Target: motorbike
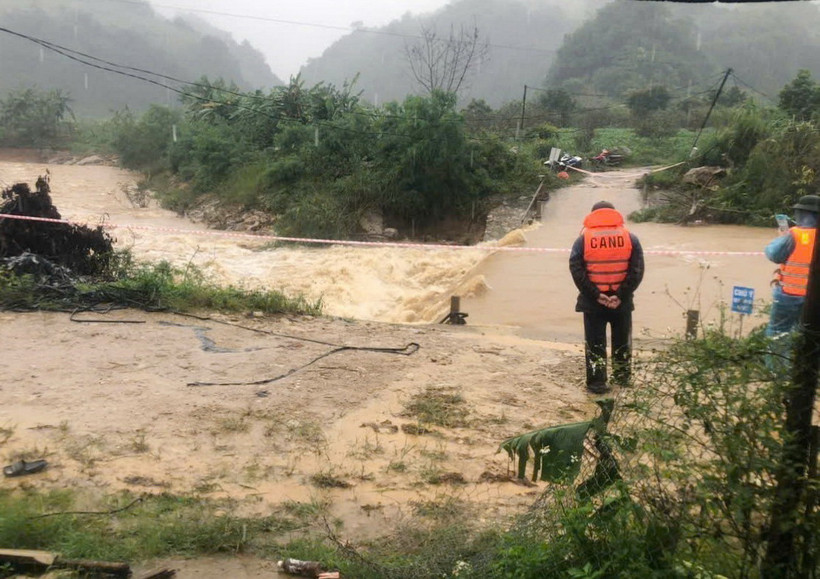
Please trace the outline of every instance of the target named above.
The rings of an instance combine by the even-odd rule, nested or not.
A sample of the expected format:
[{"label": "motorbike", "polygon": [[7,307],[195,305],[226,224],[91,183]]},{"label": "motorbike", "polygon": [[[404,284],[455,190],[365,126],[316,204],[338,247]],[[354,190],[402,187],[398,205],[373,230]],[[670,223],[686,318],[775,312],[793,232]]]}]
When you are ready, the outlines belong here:
[{"label": "motorbike", "polygon": [[624,157],[623,155],[614,153],[607,149],[603,149],[599,154],[591,159],[593,164],[595,167],[618,166],[622,163]]},{"label": "motorbike", "polygon": [[582,157],[565,153],[556,160],[549,160],[543,163],[555,172],[565,171],[569,168],[580,168],[583,162]]}]

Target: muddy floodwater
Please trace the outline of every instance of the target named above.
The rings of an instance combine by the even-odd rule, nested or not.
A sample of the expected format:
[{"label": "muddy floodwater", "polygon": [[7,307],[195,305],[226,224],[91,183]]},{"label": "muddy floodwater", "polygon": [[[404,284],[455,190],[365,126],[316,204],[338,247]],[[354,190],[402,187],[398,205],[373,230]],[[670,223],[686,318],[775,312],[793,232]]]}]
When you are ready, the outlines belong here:
[{"label": "muddy floodwater", "polygon": [[[592,203],[606,198],[625,214],[640,208],[640,195],[633,185],[641,170],[599,174],[578,185],[554,192],[543,208],[541,223],[527,226],[501,242],[490,240],[475,248],[420,248],[387,246],[271,247],[271,239],[213,231],[156,206],[134,207],[122,190],[137,177],[131,173],[107,166],[48,166],[42,163],[4,162],[0,164],[0,179],[7,183],[34,180],[47,169],[51,172],[53,201],[66,219],[93,224],[108,223],[119,247],[129,247],[139,259],[170,261],[179,265],[194,263],[214,282],[252,288],[266,287],[323,301],[324,311],[331,316],[394,323],[429,323],[439,321],[448,312],[450,296],[459,295],[469,324],[541,339],[576,340],[581,336],[579,315],[574,312],[575,289],[568,271],[568,252]],[[635,337],[657,338],[684,330],[686,310],[699,310],[703,322],[716,322],[731,299],[733,286],[752,287],[761,306],[769,297],[768,284],[773,267],[760,253],[776,229],[731,226],[630,223],[629,228],[639,237],[646,253],[646,277],[636,296]],[[746,326],[762,321],[757,315]],[[741,324],[739,315],[728,320]]]}]

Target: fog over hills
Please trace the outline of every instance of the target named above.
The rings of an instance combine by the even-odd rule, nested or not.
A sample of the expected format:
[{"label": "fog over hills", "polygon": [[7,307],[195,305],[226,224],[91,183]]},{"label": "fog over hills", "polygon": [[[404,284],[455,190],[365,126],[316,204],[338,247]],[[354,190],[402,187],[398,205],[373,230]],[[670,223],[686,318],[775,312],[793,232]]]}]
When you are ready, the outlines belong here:
[{"label": "fog over hills", "polygon": [[[433,31],[440,37],[476,30],[489,49],[467,77],[459,95],[462,105],[479,98],[494,107],[521,100],[524,86],[535,88],[564,88],[574,95],[600,93],[617,100],[629,91],[662,84],[686,91],[701,90],[731,66],[747,92],[771,99],[803,68],[820,77],[820,13],[817,2],[788,2],[743,4],[648,2],[626,0],[453,0],[440,10],[419,15],[409,13],[383,27],[354,29],[326,48],[322,55],[303,64],[299,74],[306,85],[326,83],[338,86],[355,79],[355,88],[367,102],[378,104],[425,92],[413,75],[407,59],[407,49],[422,42],[422,30]],[[111,62],[190,81],[224,78],[244,90],[266,90],[285,83],[271,72],[263,53],[242,38],[237,18],[198,17],[196,10],[171,19],[159,15],[146,0],[111,1],[93,0],[0,0],[0,26]],[[59,89],[70,94],[75,114],[103,117],[126,106],[142,111],[152,103],[176,105],[180,96],[164,84],[178,89],[184,85],[131,70],[129,74],[150,78],[153,83],[101,69],[111,67],[98,59],[92,67],[25,39],[4,33],[0,34],[0,97],[17,88]],[[259,3],[260,14],[276,14],[278,9]]]},{"label": "fog over hills", "polygon": [[112,3],[75,0],[0,0],[0,26],[18,33],[40,39],[78,52],[69,54],[77,59],[92,62],[93,66],[73,60],[65,55],[21,37],[5,33],[0,34],[0,97],[15,89],[34,87],[47,90],[59,89],[71,95],[73,112],[85,116],[107,116],[113,111],[127,107],[143,111],[150,103],[175,104],[179,95],[161,84],[177,88],[185,85],[133,70],[126,73],[151,79],[154,83],[104,70],[112,65],[77,54],[82,53],[108,62],[158,73],[187,81],[196,81],[204,75],[210,78],[224,78],[244,89],[264,88],[283,83],[270,70],[261,54],[248,44],[235,42],[229,34],[193,17],[171,20],[161,17],[145,2]]},{"label": "fog over hills", "polygon": [[421,42],[422,27],[434,31],[441,38],[447,37],[452,29],[458,35],[463,28],[467,32],[477,29],[483,42],[488,43],[487,57],[476,65],[475,74],[468,77],[461,95],[462,100],[483,99],[493,105],[520,98],[524,85],[541,86],[564,38],[600,7],[606,4],[605,0],[581,0],[569,3],[520,0],[460,0],[431,14],[420,16],[407,15],[381,29],[356,31],[330,46],[320,58],[309,61],[302,69],[301,74],[308,83],[323,80],[336,85],[359,74],[356,86],[363,91],[363,98],[374,103],[403,99],[406,94],[418,92],[419,88],[411,72],[406,56],[406,48]]},{"label": "fog over hills", "polygon": [[770,99],[803,68],[820,74],[820,13],[817,2],[786,2],[733,5],[706,3],[639,2],[635,0],[595,0],[564,2],[516,0],[456,0],[435,13],[419,17],[406,16],[382,29],[355,31],[330,46],[321,57],[305,64],[301,73],[305,81],[339,84],[358,75],[357,86],[370,103],[403,98],[406,93],[423,92],[413,78],[405,55],[407,46],[418,43],[423,26],[446,37],[451,27],[476,28],[489,45],[489,57],[477,66],[468,86],[460,94],[462,103],[476,97],[496,106],[522,97],[523,87],[564,87],[578,94],[619,84],[619,93],[656,84],[687,82],[695,89],[729,67],[748,85],[740,88]]}]

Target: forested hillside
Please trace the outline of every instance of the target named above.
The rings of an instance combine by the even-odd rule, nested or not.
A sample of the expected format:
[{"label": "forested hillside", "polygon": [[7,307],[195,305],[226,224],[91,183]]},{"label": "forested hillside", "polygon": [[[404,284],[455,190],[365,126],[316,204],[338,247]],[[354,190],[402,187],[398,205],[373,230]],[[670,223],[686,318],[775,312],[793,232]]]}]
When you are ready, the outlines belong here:
[{"label": "forested hillside", "polygon": [[[425,94],[411,70],[406,51],[422,42],[424,29],[443,39],[452,32],[477,31],[488,51],[475,61],[458,93],[462,106],[475,99],[496,107],[521,100],[524,85],[535,88],[563,88],[587,107],[623,101],[629,92],[663,85],[682,98],[713,83],[719,72],[731,67],[751,92],[771,97],[802,68],[820,74],[820,10],[815,2],[728,5],[709,3],[638,2],[631,0],[585,0],[568,3],[555,0],[455,0],[435,13],[421,15],[409,14],[380,29],[361,28],[345,36],[302,67],[301,76],[307,86],[323,83],[339,86],[354,79],[364,101],[376,104],[402,100],[409,94]],[[193,16],[171,21],[156,14],[146,2],[106,2],[94,0],[0,0],[1,26],[116,63],[188,80],[223,78],[246,90],[284,85],[268,68],[261,53],[246,42],[238,44],[230,35]],[[162,87],[81,64],[29,41],[5,33],[0,35],[0,98],[12,90],[31,87],[59,89],[70,96],[72,108],[77,115],[102,117],[125,106],[142,111],[150,104],[176,104],[178,95]]]},{"label": "forested hillside", "polygon": [[405,54],[406,47],[419,43],[422,26],[433,30],[440,36],[447,36],[452,26],[456,31],[477,29],[483,41],[489,43],[488,55],[478,63],[460,94],[461,100],[482,99],[494,107],[522,97],[523,85],[541,86],[565,35],[580,25],[584,14],[591,14],[606,2],[599,0],[590,0],[573,2],[514,0],[459,0],[432,14],[422,16],[408,15],[380,30],[359,30],[336,42],[319,58],[308,62],[302,69],[302,76],[309,83],[327,81],[339,85],[358,74],[357,85],[366,101],[378,103],[402,99],[408,94],[419,93],[419,88],[410,70]]},{"label": "forested hillside", "polygon": [[597,13],[581,27],[567,37],[550,71],[547,84],[574,90],[594,89],[611,97],[623,95],[632,90],[661,85],[684,92],[704,81],[716,72],[730,67],[751,88],[771,97],[801,69],[820,71],[820,10],[814,2],[793,2],[772,4],[749,4],[727,7],[715,4],[695,5],[658,2],[636,2],[629,0],[615,0]]},{"label": "forested hillside", "polygon": [[[199,20],[190,19],[170,21],[156,14],[147,3],[115,3],[72,0],[0,0],[0,20],[2,27],[114,63],[148,70],[184,80],[195,81],[205,75],[211,78],[224,78],[245,89],[266,88],[283,83],[268,69],[261,54],[246,43],[238,44],[226,34]],[[0,32],[0,99],[11,91],[33,87],[49,90],[58,89],[70,97],[72,109],[78,116],[108,117],[111,112],[127,107],[141,111],[153,103],[175,104],[178,95],[161,86],[83,64],[18,36]],[[95,61],[99,66],[110,67],[105,62]],[[163,83],[167,80],[150,77]]]},{"label": "forested hillside", "polygon": [[407,47],[420,41],[422,27],[434,28],[440,36],[447,35],[451,27],[477,28],[482,39],[489,43],[489,55],[474,68],[469,84],[459,92],[461,103],[481,98],[494,108],[522,98],[523,86],[565,89],[581,97],[600,93],[611,99],[622,99],[628,92],[661,85],[687,93],[690,85],[695,92],[716,79],[719,72],[731,67],[747,87],[775,100],[777,91],[803,68],[820,74],[820,10],[815,2],[726,5],[715,3],[686,4],[627,0],[574,2],[511,0],[459,0],[428,16],[407,16],[380,30],[357,30],[334,44],[319,58],[305,64],[301,73],[308,83],[327,81],[337,85],[358,75],[357,85],[366,101],[379,102],[402,98],[409,92],[423,92],[411,73],[405,54]]}]

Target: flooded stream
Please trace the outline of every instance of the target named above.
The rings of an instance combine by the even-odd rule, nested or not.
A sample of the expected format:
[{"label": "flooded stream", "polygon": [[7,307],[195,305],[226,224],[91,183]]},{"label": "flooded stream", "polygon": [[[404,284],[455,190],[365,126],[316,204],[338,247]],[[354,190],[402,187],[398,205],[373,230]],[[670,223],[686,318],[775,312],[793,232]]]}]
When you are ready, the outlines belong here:
[{"label": "flooded stream", "polygon": [[[576,291],[568,271],[568,251],[579,232],[583,218],[596,200],[607,199],[626,215],[640,206],[640,194],[634,187],[636,174],[610,173],[598,175],[581,184],[554,192],[543,208],[541,224],[532,225],[516,237],[522,242],[514,252],[493,243],[477,248],[416,248],[385,246],[272,247],[269,239],[213,231],[158,207],[134,207],[122,190],[137,177],[132,173],[108,166],[48,165],[41,163],[0,161],[0,183],[32,182],[47,169],[51,172],[52,198],[65,219],[93,224],[104,222],[118,226],[111,231],[119,246],[131,248],[137,258],[155,261],[163,259],[179,265],[196,263],[215,283],[245,287],[279,289],[290,295],[302,294],[312,300],[321,299],[327,315],[392,323],[427,323],[439,321],[448,310],[450,295],[460,295],[469,325],[541,339],[576,341],[582,336],[580,315],[574,312]],[[733,226],[682,226],[631,222],[630,229],[640,238],[646,254],[646,278],[636,294],[635,337],[651,339],[684,331],[686,309],[697,309],[705,322],[719,320],[721,307],[730,302],[733,285],[755,288],[757,301],[768,301],[768,284],[773,266],[760,253],[776,230]],[[744,255],[694,254],[681,252],[748,252]],[[746,327],[764,320],[755,315]],[[740,318],[734,314],[733,322],[740,326]]]}]

